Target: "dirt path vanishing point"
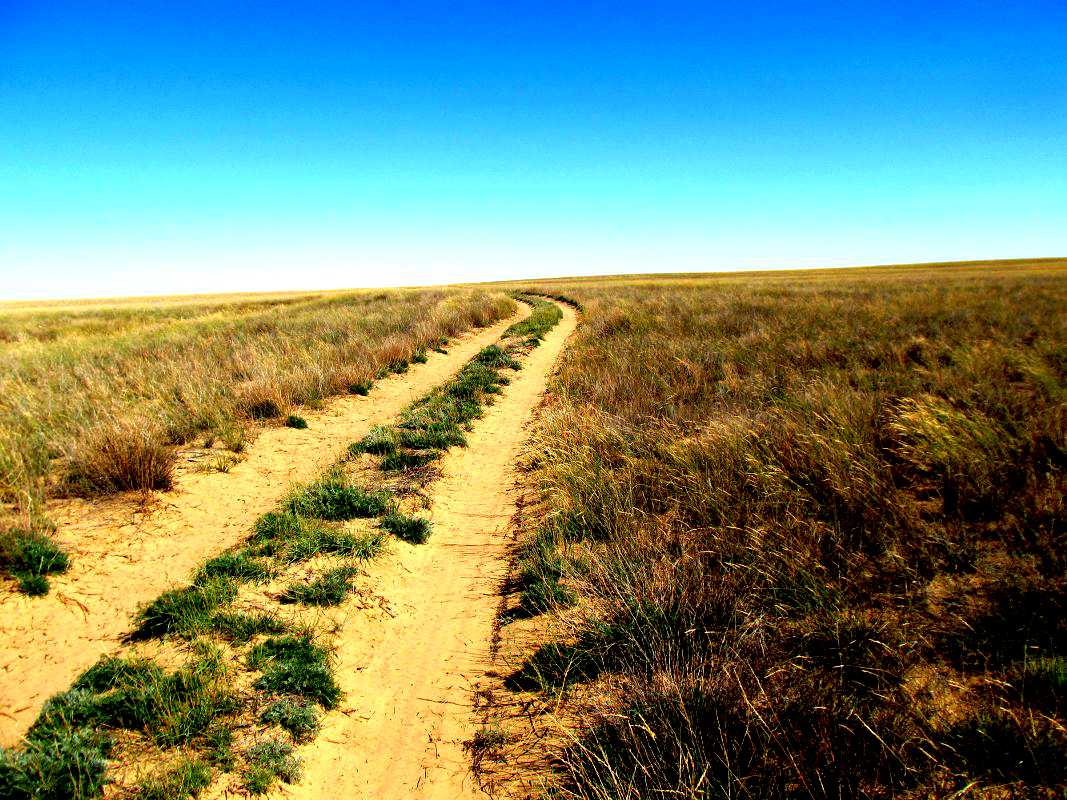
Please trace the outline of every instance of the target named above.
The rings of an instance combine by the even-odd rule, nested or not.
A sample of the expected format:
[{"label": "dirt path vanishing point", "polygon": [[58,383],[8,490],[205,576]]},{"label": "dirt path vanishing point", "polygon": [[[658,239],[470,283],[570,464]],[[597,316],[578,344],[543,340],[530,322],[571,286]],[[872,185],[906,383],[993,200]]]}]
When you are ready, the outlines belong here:
[{"label": "dirt path vanishing point", "polygon": [[452,340],[447,354],[428,353],[428,362],[377,382],[368,397],[341,397],[328,401],[324,411],[304,413],[309,429],[272,428],[263,431],[249,448],[246,459],[228,473],[188,473],[179,476],[172,492],[158,493],[147,507],[125,496],[98,502],[74,501],[57,504],[49,512],[59,527],[57,537],[73,556],[69,573],[52,577],[53,591],[42,599],[9,592],[0,595],[0,746],[13,746],[35,718],[46,698],[69,687],[74,678],[106,652],[113,650],[130,627],[131,616],[139,605],[184,581],[199,563],[245,538],[255,517],[271,509],[294,482],[313,480],[372,425],[387,423],[412,401],[455,374],[478,350],[496,341],[507,326],[530,313],[525,305],[522,312],[511,319]]},{"label": "dirt path vanishing point", "polygon": [[491,664],[489,652],[500,581],[507,571],[505,532],[514,513],[515,464],[528,433],[526,427],[541,398],[554,363],[577,322],[574,310],[563,306],[564,318],[532,353],[470,435],[468,448],[452,448],[440,462],[443,476],[431,486],[433,533],[427,544],[414,546],[400,542],[372,568],[371,591],[379,596],[386,611],[368,611],[353,598],[337,641],[337,677],[346,697],[340,710],[329,715],[317,740],[302,750],[306,770],[299,784],[284,789],[285,797],[393,800],[416,798],[450,800],[481,795],[470,774],[470,762],[461,745],[475,733],[471,689]]}]

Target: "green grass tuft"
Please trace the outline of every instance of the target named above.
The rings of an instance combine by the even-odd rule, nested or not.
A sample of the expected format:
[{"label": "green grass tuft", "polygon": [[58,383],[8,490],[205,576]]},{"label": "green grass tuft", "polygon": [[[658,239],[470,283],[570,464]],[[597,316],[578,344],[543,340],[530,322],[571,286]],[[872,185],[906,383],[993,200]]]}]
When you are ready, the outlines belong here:
[{"label": "green grass tuft", "polygon": [[353,567],[343,566],[328,571],[320,576],[309,581],[302,581],[290,584],[280,598],[283,603],[298,603],[306,605],[333,606],[341,604],[352,589],[352,578],[360,572]]},{"label": "green grass tuft", "polygon": [[268,739],[252,745],[245,753],[247,765],[244,775],[244,786],[250,794],[257,795],[266,793],[280,780],[286,783],[293,783],[299,779],[301,768],[301,761],[290,744],[279,740]]},{"label": "green grass tuft", "polygon": [[209,764],[197,758],[183,758],[176,764],[142,783],[138,790],[138,800],[185,800],[198,797],[202,790],[210,785],[212,778],[212,771]]},{"label": "green grass tuft", "polygon": [[380,526],[399,538],[412,544],[421,544],[427,542],[432,530],[432,522],[425,518],[409,516],[397,511],[392,511],[380,520]]},{"label": "green grass tuft", "polygon": [[297,415],[290,414],[287,418],[284,426],[295,429],[306,429],[308,426],[307,422],[304,418]]},{"label": "green grass tuft", "polygon": [[248,655],[248,666],[263,673],[255,684],[256,688],[282,695],[298,695],[318,703],[326,709],[334,708],[340,700],[341,692],[333,676],[328,652],[313,641],[308,634],[272,638],[255,646]]},{"label": "green grass tuft", "polygon": [[290,733],[295,742],[306,742],[313,738],[320,728],[319,714],[313,704],[295,701],[290,698],[283,698],[270,702],[260,715],[260,720],[265,723],[278,725]]}]

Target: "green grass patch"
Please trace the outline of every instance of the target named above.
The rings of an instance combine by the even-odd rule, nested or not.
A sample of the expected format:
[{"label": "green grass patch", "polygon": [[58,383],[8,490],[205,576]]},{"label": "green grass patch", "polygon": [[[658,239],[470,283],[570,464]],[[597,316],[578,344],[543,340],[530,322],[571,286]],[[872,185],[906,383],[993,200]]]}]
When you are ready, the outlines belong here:
[{"label": "green grass patch", "polygon": [[266,793],[279,781],[291,784],[300,778],[301,762],[292,745],[279,740],[267,739],[251,746],[245,753],[247,764],[244,774],[244,785],[249,794],[258,795]]},{"label": "green grass patch", "polygon": [[341,604],[353,587],[352,580],[360,571],[350,566],[342,566],[330,570],[316,578],[308,581],[301,581],[290,584],[280,598],[283,603],[298,603],[306,605],[333,606]]},{"label": "green grass patch", "polygon": [[313,738],[320,728],[319,714],[314,704],[310,703],[297,701],[290,698],[281,698],[268,704],[261,714],[259,719],[265,723],[278,725],[288,732],[296,742],[306,742]]},{"label": "green grass patch", "polygon": [[289,415],[285,422],[285,426],[294,429],[307,429],[308,425],[306,420],[302,417],[297,415]]},{"label": "green grass patch", "polygon": [[340,470],[332,470],[319,480],[293,492],[282,505],[282,510],[304,518],[316,518],[328,521],[340,521],[377,516],[385,511],[388,503],[388,494],[383,492],[372,492],[349,484]]},{"label": "green grass patch", "polygon": [[169,635],[175,635],[185,638],[190,638],[210,628],[213,614],[222,605],[232,602],[237,596],[237,584],[229,577],[212,577],[194,585],[166,592],[155,600],[142,607],[136,618],[137,627],[131,637],[135,639],[154,638]]},{"label": "green grass patch", "polygon": [[283,633],[287,630],[286,625],[275,614],[266,612],[255,614],[236,612],[219,611],[211,618],[211,630],[223,639],[238,644],[245,643],[260,635],[271,635]]},{"label": "green grass patch", "polygon": [[263,672],[255,684],[256,688],[282,695],[297,695],[316,702],[327,709],[334,708],[340,700],[341,692],[333,676],[329,655],[325,648],[315,643],[308,634],[301,634],[268,639],[254,647],[247,658],[249,668]]},{"label": "green grass patch", "polygon": [[427,541],[432,531],[432,524],[430,520],[419,517],[409,516],[394,510],[382,518],[380,522],[380,526],[397,537],[412,544],[421,544]]},{"label": "green grass patch", "polygon": [[186,800],[199,796],[202,790],[210,785],[212,778],[211,765],[197,758],[183,758],[178,763],[143,782],[138,789],[137,797],[141,800]]},{"label": "green grass patch", "polygon": [[21,528],[10,528],[0,533],[0,570],[14,577],[18,580],[21,591],[32,596],[46,595],[50,587],[46,575],[65,572],[69,567],[69,557],[50,537],[39,532]]}]

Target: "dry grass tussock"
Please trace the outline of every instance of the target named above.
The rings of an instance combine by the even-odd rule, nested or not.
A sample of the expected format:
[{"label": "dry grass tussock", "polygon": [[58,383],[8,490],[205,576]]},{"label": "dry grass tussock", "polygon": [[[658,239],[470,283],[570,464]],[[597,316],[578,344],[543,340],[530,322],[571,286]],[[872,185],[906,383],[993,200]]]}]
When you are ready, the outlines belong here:
[{"label": "dry grass tussock", "polygon": [[0,500],[32,524],[48,491],[88,492],[168,487],[171,471],[170,447],[202,435],[237,450],[243,446],[245,426],[250,419],[284,418],[295,405],[317,405],[324,397],[349,391],[364,393],[376,376],[463,331],[494,322],[513,312],[515,303],[503,294],[475,291],[415,290],[242,299],[238,302],[117,303],[112,305],[6,310],[0,317]]},{"label": "dry grass tussock", "polygon": [[533,613],[549,609],[571,635],[542,645],[510,681],[515,688],[537,691],[601,698],[556,757],[560,796],[588,798],[705,797],[928,797],[966,790],[967,797],[1060,797],[1067,781],[1067,270],[1063,263],[907,268],[694,278],[553,282],[540,288],[577,299],[585,309],[584,322],[565,356],[537,444],[548,513],[519,561],[524,604]]}]

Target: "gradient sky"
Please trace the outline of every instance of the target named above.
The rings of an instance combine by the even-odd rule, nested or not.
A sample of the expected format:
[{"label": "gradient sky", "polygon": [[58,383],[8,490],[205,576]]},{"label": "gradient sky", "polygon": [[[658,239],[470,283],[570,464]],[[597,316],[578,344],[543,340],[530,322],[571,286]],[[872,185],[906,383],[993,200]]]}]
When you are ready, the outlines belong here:
[{"label": "gradient sky", "polygon": [[1067,2],[645,3],[458,2],[434,3],[0,2],[0,298],[392,285],[574,274],[808,266],[1067,254]]}]

